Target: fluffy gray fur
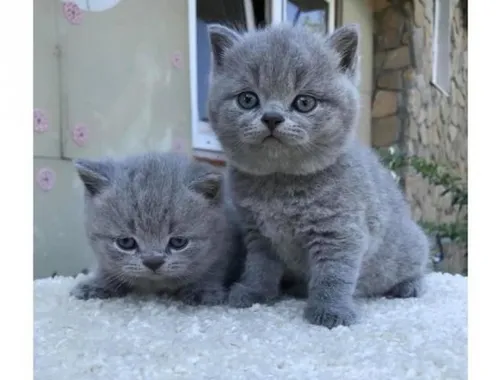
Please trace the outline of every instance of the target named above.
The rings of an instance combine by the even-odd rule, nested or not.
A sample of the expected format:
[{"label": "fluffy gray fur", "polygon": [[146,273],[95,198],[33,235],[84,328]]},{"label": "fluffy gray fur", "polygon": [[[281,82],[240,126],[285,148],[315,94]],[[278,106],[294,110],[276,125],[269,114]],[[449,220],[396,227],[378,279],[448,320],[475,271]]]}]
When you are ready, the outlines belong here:
[{"label": "fluffy gray fur", "polygon": [[[130,156],[121,160],[107,159],[95,161],[79,159],[74,163],[85,188],[85,226],[89,240],[97,259],[97,267],[90,277],[76,286],[71,293],[79,299],[119,297],[131,292],[166,293],[179,298],[186,303],[212,305],[224,303],[227,299],[227,287],[238,273],[238,259],[242,255],[238,250],[243,248],[231,204],[225,196],[223,174],[208,164],[193,161],[186,157],[170,153],[152,153],[144,155]],[[120,248],[117,239],[134,238],[138,247],[128,251]],[[185,247],[174,249],[171,238],[189,239]],[[158,268],[151,268],[145,265],[149,261],[158,262]]]},{"label": "fluffy gray fur", "polygon": [[[212,25],[210,31],[213,59],[209,105],[210,120],[229,160],[230,188],[244,225],[244,237],[248,255],[242,279],[232,287],[229,296],[229,304],[235,307],[248,307],[255,303],[274,302],[280,294],[279,282],[285,278],[296,280],[307,300],[304,316],[311,323],[329,327],[352,324],[358,319],[353,296],[368,296],[415,297],[419,295],[429,250],[427,237],[412,219],[408,206],[394,179],[373,151],[359,142],[356,137],[359,102],[358,79],[358,26],[352,25],[343,26],[328,36],[315,34],[299,27],[280,25],[243,34],[220,25]],[[282,119],[273,125],[262,117]]]}]

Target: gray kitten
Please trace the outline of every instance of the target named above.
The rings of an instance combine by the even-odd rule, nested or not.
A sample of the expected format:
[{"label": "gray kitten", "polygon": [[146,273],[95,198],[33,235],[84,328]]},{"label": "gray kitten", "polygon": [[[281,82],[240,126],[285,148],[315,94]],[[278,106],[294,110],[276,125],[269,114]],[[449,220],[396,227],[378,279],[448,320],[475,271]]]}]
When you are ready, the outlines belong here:
[{"label": "gray kitten", "polygon": [[304,284],[303,292],[308,297],[304,315],[310,323],[331,327],[353,324],[357,319],[353,296],[368,296],[415,297],[419,295],[429,250],[427,238],[411,217],[408,205],[389,171],[382,166],[377,156],[355,138],[358,119],[359,96],[358,87],[358,27],[353,25],[341,27],[329,36],[318,35],[301,28],[281,25],[242,34],[220,25],[212,25],[209,30],[213,56],[209,110],[210,120],[228,158],[231,192],[244,224],[247,259],[241,280],[232,287],[229,296],[229,304],[235,307],[247,307],[258,302],[272,302],[280,295],[279,284],[283,278],[295,278],[298,284]]},{"label": "gray kitten", "polygon": [[94,161],[80,159],[74,162],[85,189],[85,224],[88,238],[97,258],[97,269],[90,277],[72,290],[73,295],[81,299],[119,297],[131,292],[162,293],[170,294],[189,304],[223,304],[227,299],[227,287],[238,275],[238,259],[241,239],[236,228],[237,223],[223,190],[223,174],[210,165],[193,161],[186,157],[169,153],[151,153],[146,155],[131,156],[120,160],[106,159]]}]

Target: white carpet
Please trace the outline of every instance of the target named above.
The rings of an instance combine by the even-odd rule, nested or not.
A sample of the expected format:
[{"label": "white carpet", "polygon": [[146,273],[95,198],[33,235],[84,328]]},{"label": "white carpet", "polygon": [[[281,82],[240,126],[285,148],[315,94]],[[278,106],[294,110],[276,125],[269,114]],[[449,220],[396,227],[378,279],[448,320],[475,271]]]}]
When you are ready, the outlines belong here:
[{"label": "white carpet", "polygon": [[380,299],[361,302],[361,321],[351,328],[342,327],[331,330],[307,324],[302,318],[303,301],[288,300],[271,307],[257,306],[244,310],[228,309],[224,307],[198,308],[183,306],[176,303],[167,304],[133,297],[110,301],[80,301],[69,297],[68,293],[76,279],[69,278],[35,280],[35,380],[42,380],[121,380],[174,380],[178,379],[201,380],[275,379],[292,380],[366,380],[443,379],[458,380],[467,378],[467,281],[464,277],[438,274],[430,274],[427,281],[428,290],[421,299],[393,300]]}]

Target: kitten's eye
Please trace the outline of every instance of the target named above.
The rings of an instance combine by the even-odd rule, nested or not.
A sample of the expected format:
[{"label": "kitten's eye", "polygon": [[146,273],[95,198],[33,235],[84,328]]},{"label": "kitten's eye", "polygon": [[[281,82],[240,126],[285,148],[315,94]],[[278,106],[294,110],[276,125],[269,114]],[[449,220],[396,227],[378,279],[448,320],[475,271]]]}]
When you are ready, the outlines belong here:
[{"label": "kitten's eye", "polygon": [[130,237],[123,237],[125,238],[120,238],[116,239],[115,243],[118,247],[120,249],[124,251],[135,251],[138,247],[137,243],[135,239]]},{"label": "kitten's eye", "polygon": [[317,105],[317,101],[314,97],[307,95],[298,95],[294,100],[292,104],[292,107],[299,112],[303,113],[307,113],[312,111],[316,106]]},{"label": "kitten's eye", "polygon": [[243,92],[238,95],[237,100],[238,103],[241,108],[249,110],[255,108],[259,105],[259,101],[258,97],[255,93],[251,92]]},{"label": "kitten's eye", "polygon": [[181,237],[174,237],[170,239],[168,243],[168,248],[172,250],[181,250],[187,246],[189,242],[189,240],[185,238]]}]

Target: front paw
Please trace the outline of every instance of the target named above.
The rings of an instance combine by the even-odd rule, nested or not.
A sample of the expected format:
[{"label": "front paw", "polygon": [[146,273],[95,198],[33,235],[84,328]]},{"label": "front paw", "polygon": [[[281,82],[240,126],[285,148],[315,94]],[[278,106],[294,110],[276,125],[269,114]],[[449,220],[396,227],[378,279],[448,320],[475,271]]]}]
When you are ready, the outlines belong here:
[{"label": "front paw", "polygon": [[178,292],[178,296],[181,302],[193,306],[203,305],[208,306],[213,306],[225,304],[227,300],[227,291],[222,287],[208,287],[206,288],[185,288]]},{"label": "front paw", "polygon": [[106,288],[98,286],[97,284],[87,283],[79,283],[70,291],[70,295],[78,299],[84,300],[93,299],[91,298],[104,299],[111,298],[112,296],[110,292]]},{"label": "front paw", "polygon": [[70,291],[70,295],[78,299],[84,300],[93,299],[106,299],[116,297],[121,297],[126,295],[127,291],[124,286],[118,285],[113,287],[107,286],[99,281],[91,281],[83,282],[78,284]]},{"label": "front paw", "polygon": [[353,325],[357,320],[357,314],[353,306],[347,304],[341,305],[336,305],[317,303],[312,304],[308,304],[304,311],[304,318],[311,324],[324,326],[330,329],[341,325],[346,326]]},{"label": "front paw", "polygon": [[254,303],[268,304],[272,303],[278,298],[278,294],[266,294],[262,292],[257,291],[240,283],[234,283],[229,293],[228,302],[231,307],[238,308],[246,308],[251,307]]}]

